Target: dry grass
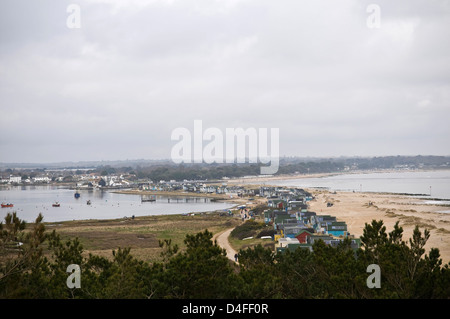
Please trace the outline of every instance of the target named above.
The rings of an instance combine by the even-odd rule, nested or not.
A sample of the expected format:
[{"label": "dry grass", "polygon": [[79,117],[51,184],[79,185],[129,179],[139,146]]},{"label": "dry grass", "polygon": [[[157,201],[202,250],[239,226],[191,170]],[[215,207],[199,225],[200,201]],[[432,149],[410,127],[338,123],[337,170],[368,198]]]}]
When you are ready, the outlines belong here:
[{"label": "dry grass", "polygon": [[193,234],[204,231],[206,229],[214,234],[237,225],[240,220],[238,217],[222,216],[217,213],[205,213],[191,216],[173,215],[167,215],[140,217],[133,219],[101,220],[77,221],[63,222],[56,225],[50,224],[46,226],[48,231],[56,230],[63,240],[73,239],[77,238],[82,244],[86,255],[90,253],[108,258],[112,258],[112,251],[121,248],[130,247],[133,256],[146,261],[154,261],[159,260],[159,256],[161,249],[158,242],[167,239],[171,239],[173,244],[177,244],[180,248],[184,248],[184,240],[187,234]]}]

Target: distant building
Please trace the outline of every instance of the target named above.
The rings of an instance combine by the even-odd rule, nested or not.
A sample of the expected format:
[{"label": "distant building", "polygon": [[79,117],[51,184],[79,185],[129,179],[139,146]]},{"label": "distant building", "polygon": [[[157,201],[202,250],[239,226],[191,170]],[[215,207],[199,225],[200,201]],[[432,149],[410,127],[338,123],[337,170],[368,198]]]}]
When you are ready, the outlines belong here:
[{"label": "distant building", "polygon": [[342,236],[346,236],[347,234],[347,226],[345,222],[341,222],[335,221],[327,225],[327,233],[329,234],[337,237]]},{"label": "distant building", "polygon": [[35,176],[37,177],[33,177],[32,179],[34,183],[47,183],[51,182],[51,178],[50,178],[47,176]]},{"label": "distant building", "polygon": [[300,243],[307,243],[308,241],[308,237],[314,234],[314,230],[308,229],[302,229],[297,233],[295,237],[299,242]]},{"label": "distant building", "polygon": [[10,175],[9,182],[10,183],[21,183],[21,176],[16,176]]},{"label": "distant building", "polygon": [[329,235],[317,234],[312,234],[312,235],[308,237],[308,243],[312,245],[317,241],[322,240],[326,245],[330,245],[331,243],[334,239],[333,237]]},{"label": "distant building", "polygon": [[302,212],[306,212],[308,207],[309,206],[302,201],[289,201],[288,204],[288,208],[292,210],[296,210]]}]

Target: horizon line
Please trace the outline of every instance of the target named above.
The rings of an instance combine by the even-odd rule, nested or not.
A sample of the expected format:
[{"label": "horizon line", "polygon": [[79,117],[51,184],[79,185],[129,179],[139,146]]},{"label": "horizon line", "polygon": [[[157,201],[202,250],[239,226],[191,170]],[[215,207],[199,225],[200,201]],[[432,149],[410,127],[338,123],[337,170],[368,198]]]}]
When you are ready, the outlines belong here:
[{"label": "horizon line", "polygon": [[[72,164],[91,163],[114,162],[137,162],[141,161],[164,162],[170,162],[176,165],[180,165],[173,162],[171,158],[159,159],[141,158],[139,159],[135,159],[115,159],[103,160],[105,159],[97,160],[81,160],[75,161],[65,160],[49,162],[4,162],[0,161],[0,166],[5,165],[49,165]],[[289,155],[280,155],[279,158],[304,159],[325,159],[330,158],[334,159],[345,158],[349,159],[354,158],[374,158],[397,157],[450,157],[450,155],[440,155],[430,154],[424,155],[420,154],[412,155],[402,155],[396,154],[398,155],[345,155],[323,156],[311,156]],[[213,164],[234,164],[232,163],[210,163]],[[248,163],[233,163],[236,164],[250,164]],[[192,163],[179,163],[182,164],[194,164]],[[206,163],[197,163],[200,164],[208,164]],[[252,164],[258,164],[257,162]]]}]

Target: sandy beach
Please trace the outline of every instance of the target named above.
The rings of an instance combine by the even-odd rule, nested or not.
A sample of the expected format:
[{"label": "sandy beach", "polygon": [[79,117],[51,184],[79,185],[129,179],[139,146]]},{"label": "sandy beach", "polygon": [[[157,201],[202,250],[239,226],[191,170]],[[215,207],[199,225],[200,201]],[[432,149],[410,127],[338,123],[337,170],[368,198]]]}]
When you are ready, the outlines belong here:
[{"label": "sandy beach", "polygon": [[[338,219],[347,223],[349,232],[357,237],[361,236],[366,223],[371,223],[372,220],[383,220],[387,234],[392,230],[397,220],[403,229],[403,240],[409,241],[417,224],[422,232],[425,228],[430,230],[430,237],[425,247],[428,254],[429,248],[438,248],[444,264],[450,262],[450,207],[439,202],[428,199],[419,199],[407,195],[367,192],[334,192],[320,189],[306,189],[315,196],[315,199],[309,202],[309,210],[321,214],[328,214],[334,216]],[[229,180],[228,183],[249,186],[249,184],[270,186],[271,181],[329,176],[337,175],[341,173],[325,173],[321,174],[300,174],[252,177]],[[373,173],[377,171],[355,171],[351,173]],[[332,207],[327,207],[328,202],[334,203]],[[378,172],[391,172],[391,170],[383,170]]]},{"label": "sandy beach", "polygon": [[[450,262],[450,207],[438,201],[430,201],[430,199],[421,199],[406,195],[366,192],[335,192],[319,189],[305,189],[314,195],[315,199],[309,202],[309,210],[321,214],[336,216],[338,220],[345,221],[348,226],[348,231],[357,237],[361,236],[366,223],[371,223],[372,220],[383,220],[387,234],[392,230],[397,220],[403,229],[403,240],[409,241],[417,224],[422,232],[426,229],[430,230],[430,237],[425,247],[428,254],[429,248],[438,248],[444,264]],[[226,181],[230,184],[242,185],[246,187],[256,187],[260,185],[270,185],[270,181],[282,179],[330,176],[330,174],[310,174],[308,175],[289,175],[242,178]],[[248,204],[248,198],[229,197],[225,195],[207,194],[196,194],[181,192],[152,192],[125,191],[121,193],[190,196],[210,197],[219,200],[225,200],[241,205]],[[268,202],[264,198],[256,197],[252,205],[247,205],[249,208],[254,205]],[[328,202],[333,203],[331,207],[326,206]]]},{"label": "sandy beach", "polygon": [[[404,228],[403,236],[403,240],[408,241],[412,236],[414,228],[417,224],[422,232],[425,228],[430,230],[430,237],[425,247],[428,254],[429,248],[439,248],[443,263],[450,262],[450,207],[435,203],[431,204],[426,203],[429,200],[418,199],[413,197],[400,195],[379,193],[341,192],[331,192],[323,190],[308,189],[316,198],[309,202],[310,207],[309,210],[321,214],[325,214],[336,216],[338,220],[347,222],[349,232],[357,237],[361,236],[366,223],[370,223],[373,220],[383,220],[387,233],[393,230],[394,225],[398,220],[400,226]],[[334,203],[332,207],[327,207],[328,202]],[[373,205],[368,205],[370,201]]]},{"label": "sandy beach", "polygon": [[246,185],[252,184],[261,186],[265,185],[266,186],[270,185],[271,180],[272,181],[287,180],[292,179],[311,178],[315,178],[345,174],[344,173],[328,173],[306,174],[287,174],[271,175],[251,176],[239,178],[235,178],[224,180],[227,184]]}]

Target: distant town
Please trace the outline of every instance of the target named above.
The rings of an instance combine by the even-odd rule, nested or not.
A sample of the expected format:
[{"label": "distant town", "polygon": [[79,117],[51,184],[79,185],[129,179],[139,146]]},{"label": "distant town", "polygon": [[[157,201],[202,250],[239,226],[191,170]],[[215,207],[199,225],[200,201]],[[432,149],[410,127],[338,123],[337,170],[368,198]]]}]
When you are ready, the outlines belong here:
[{"label": "distant town", "polygon": [[[198,191],[198,181],[202,184],[233,178],[242,178],[259,175],[259,164],[174,164],[169,161],[153,161],[137,160],[135,161],[85,162],[75,163],[35,164],[5,163],[0,163],[0,185],[38,185],[45,184],[68,185],[83,188],[137,188],[151,185],[159,187],[191,187],[186,184],[191,183],[193,187]],[[361,158],[363,157],[316,158],[280,157],[280,167],[276,175],[289,174],[343,173],[361,170],[425,170],[450,169],[450,156],[386,156],[382,157]]]},{"label": "distant town", "polygon": [[71,171],[61,170],[63,171],[52,171],[25,173],[21,175],[16,175],[12,174],[8,176],[0,176],[0,184],[5,184],[14,186],[25,185],[46,185],[50,184],[59,185],[69,185],[78,188],[125,188],[133,187],[138,185],[135,174],[118,174],[120,175],[111,174],[99,175],[95,173],[84,173],[79,170]]},{"label": "distant town", "polygon": [[[360,241],[348,232],[346,221],[337,220],[335,216],[325,215],[320,215],[308,210],[308,202],[313,199],[313,195],[303,189],[295,188],[264,186],[245,187],[238,185],[229,185],[225,179],[221,181],[199,181],[185,180],[181,181],[169,180],[152,181],[147,178],[138,178],[137,173],[131,172],[118,174],[104,169],[99,173],[90,169],[65,169],[28,172],[17,175],[1,176],[0,184],[16,186],[23,185],[60,185],[79,190],[87,189],[126,190],[140,191],[143,195],[148,192],[173,192],[224,195],[233,198],[244,197],[251,201],[255,196],[266,201],[265,209],[261,214],[266,224],[273,226],[273,234],[272,238],[276,244],[275,249],[277,253],[283,253],[286,249],[293,250],[299,247],[311,250],[315,241],[322,240],[328,245],[336,246],[346,238],[351,238],[351,247],[355,250],[360,247]],[[248,213],[248,217],[253,216],[251,209]]]}]

